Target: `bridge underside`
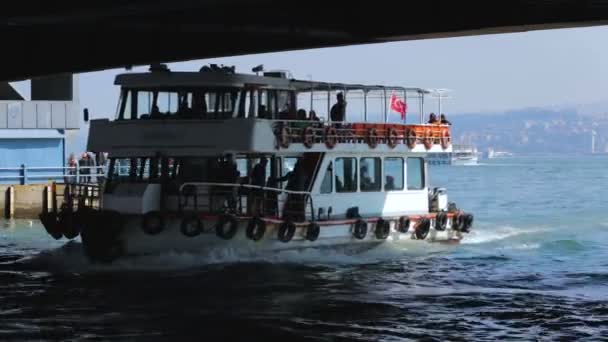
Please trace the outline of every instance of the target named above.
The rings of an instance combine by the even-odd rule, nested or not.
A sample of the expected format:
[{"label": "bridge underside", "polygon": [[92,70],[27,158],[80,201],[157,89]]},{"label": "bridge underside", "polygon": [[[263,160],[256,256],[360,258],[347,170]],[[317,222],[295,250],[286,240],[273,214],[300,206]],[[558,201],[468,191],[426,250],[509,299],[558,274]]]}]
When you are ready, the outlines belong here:
[{"label": "bridge underside", "polygon": [[3,53],[0,68],[0,80],[10,81],[63,72],[84,72],[124,66],[269,52],[407,40],[526,31],[530,30],[603,25],[608,24],[608,1],[576,0],[542,1],[504,0],[482,1],[405,1],[361,2],[338,0],[321,2],[313,0],[301,2],[270,0],[134,0],[45,1],[21,0],[11,3],[10,10],[0,12],[0,34]]}]

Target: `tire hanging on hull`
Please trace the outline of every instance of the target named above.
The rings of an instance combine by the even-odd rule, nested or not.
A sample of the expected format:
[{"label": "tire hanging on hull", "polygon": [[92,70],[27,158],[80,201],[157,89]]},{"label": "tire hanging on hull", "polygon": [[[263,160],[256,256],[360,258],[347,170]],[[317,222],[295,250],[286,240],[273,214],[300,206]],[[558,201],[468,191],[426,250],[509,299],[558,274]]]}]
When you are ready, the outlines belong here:
[{"label": "tire hanging on hull", "polygon": [[314,223],[310,223],[307,229],[305,237],[308,241],[313,241],[317,240],[320,234],[320,226],[316,223],[312,222]]},{"label": "tire hanging on hull", "polygon": [[415,233],[416,239],[420,240],[424,240],[428,236],[430,229],[431,224],[429,219],[425,217],[425,218],[420,219],[416,224],[415,229]]},{"label": "tire hanging on hull", "polygon": [[294,223],[290,221],[287,220],[282,223],[279,228],[277,232],[277,236],[280,241],[285,243],[290,241],[293,237],[295,233],[296,227]]},{"label": "tire hanging on hull", "polygon": [[377,239],[385,240],[389,236],[390,232],[390,222],[383,219],[379,219],[376,224],[375,232],[374,232]]},{"label": "tire hanging on hull", "polygon": [[185,237],[194,237],[200,235],[203,231],[204,228],[202,222],[199,217],[195,215],[191,215],[183,219],[181,223],[180,230]]},{"label": "tire hanging on hull", "polygon": [[438,214],[435,219],[435,223],[434,227],[436,231],[445,231],[447,227],[447,222],[448,218],[446,213],[444,212],[442,212]]},{"label": "tire hanging on hull", "polygon": [[238,230],[238,221],[234,215],[225,214],[220,217],[217,223],[216,228],[216,235],[221,238],[227,240],[232,239],[236,234]]},{"label": "tire hanging on hull", "polygon": [[258,217],[253,217],[249,222],[246,231],[246,236],[250,239],[254,241],[259,241],[264,236],[266,229],[266,224],[263,220]]},{"label": "tire hanging on hull", "polygon": [[355,223],[353,229],[353,234],[355,238],[360,239],[364,239],[367,234],[367,223],[361,219],[358,219]]}]

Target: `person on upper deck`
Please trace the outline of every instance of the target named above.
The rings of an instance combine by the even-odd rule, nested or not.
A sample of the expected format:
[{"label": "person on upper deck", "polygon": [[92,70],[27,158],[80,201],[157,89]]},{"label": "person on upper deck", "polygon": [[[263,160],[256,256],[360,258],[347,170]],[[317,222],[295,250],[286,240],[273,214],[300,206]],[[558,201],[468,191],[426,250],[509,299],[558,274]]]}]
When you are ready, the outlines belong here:
[{"label": "person on upper deck", "polygon": [[440,123],[446,125],[451,125],[451,122],[447,120],[446,116],[444,115],[446,114],[441,114],[440,117]]},{"label": "person on upper deck", "polygon": [[337,122],[341,122],[345,120],[346,101],[344,100],[344,96],[342,92],[337,93],[337,103],[334,104],[331,109],[330,113],[330,117],[332,121]]},{"label": "person on upper deck", "polygon": [[430,113],[428,124],[435,124],[439,123],[435,114],[434,113]]}]

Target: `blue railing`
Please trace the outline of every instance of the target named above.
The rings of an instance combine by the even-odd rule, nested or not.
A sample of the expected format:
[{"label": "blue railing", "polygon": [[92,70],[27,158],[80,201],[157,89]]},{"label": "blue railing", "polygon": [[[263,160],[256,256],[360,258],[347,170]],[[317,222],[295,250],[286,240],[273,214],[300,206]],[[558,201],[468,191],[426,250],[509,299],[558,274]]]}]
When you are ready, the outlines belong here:
[{"label": "blue railing", "polygon": [[0,168],[0,183],[7,184],[30,184],[56,182],[59,183],[97,183],[101,178],[106,176],[107,169],[106,166],[92,166],[82,167],[78,166],[72,167],[29,167],[23,164],[19,167],[5,168]]}]

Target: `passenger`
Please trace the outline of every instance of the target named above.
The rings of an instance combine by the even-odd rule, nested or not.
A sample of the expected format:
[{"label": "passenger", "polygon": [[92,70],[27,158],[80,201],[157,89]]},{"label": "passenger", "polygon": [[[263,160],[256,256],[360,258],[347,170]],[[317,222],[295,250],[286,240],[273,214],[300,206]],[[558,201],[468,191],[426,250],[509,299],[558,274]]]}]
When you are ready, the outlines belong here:
[{"label": "passenger", "polygon": [[428,124],[437,124],[438,122],[438,121],[435,114],[434,113],[430,113]]},{"label": "passenger", "polygon": [[451,122],[447,120],[444,114],[441,114],[440,117],[440,123],[446,125],[451,125]]},{"label": "passenger", "polygon": [[[240,175],[240,173],[238,170],[237,165],[232,154],[228,154],[222,162],[220,166],[220,177],[222,177],[221,182],[225,183],[234,184],[238,184]],[[228,196],[227,200],[229,209],[236,210],[236,200],[238,192],[238,186],[233,186],[228,192]]]},{"label": "passenger", "polygon": [[189,108],[188,103],[187,101],[182,101],[178,109],[178,117],[187,118],[192,117],[192,110]]},{"label": "passenger", "polygon": [[[275,180],[281,182],[286,181],[288,182],[285,189],[291,191],[306,191],[307,179],[308,178],[299,158],[292,171],[288,172],[285,176],[281,177]],[[306,195],[289,193],[284,209],[284,218],[292,218],[298,220],[304,220],[305,196]]]},{"label": "passenger", "polygon": [[151,110],[150,117],[151,118],[153,119],[162,117],[162,115],[160,111],[158,106],[156,105],[157,104],[153,105]]},{"label": "passenger", "polygon": [[[260,187],[264,187],[266,183],[266,167],[268,162],[268,158],[262,157],[259,162],[259,163],[255,165],[253,169],[250,177],[251,181],[251,185]],[[256,188],[251,191],[253,198],[253,204],[251,210],[251,215],[255,216],[260,213],[262,213],[264,198],[264,190]]]},{"label": "passenger", "polygon": [[70,153],[67,164],[68,166],[67,174],[65,177],[65,183],[76,183],[76,168],[77,162],[74,153]]},{"label": "passenger", "polygon": [[80,181],[82,183],[89,183],[90,181],[90,175],[93,164],[92,158],[89,157],[88,153],[84,152],[81,158],[78,163],[79,165],[79,173],[81,174]]},{"label": "passenger", "polygon": [[387,175],[386,178],[385,186],[385,190],[394,190],[395,188],[394,177],[389,175]]},{"label": "passenger", "polygon": [[313,110],[312,109],[309,113],[309,119],[312,121],[320,121],[320,120],[317,116],[315,111]]},{"label": "passenger", "polygon": [[371,178],[369,175],[368,169],[367,165],[363,165],[361,168],[361,190],[367,190],[372,189],[374,184],[373,183]]},{"label": "passenger", "polygon": [[296,118],[296,119],[302,121],[306,120],[306,111],[304,109],[300,109],[297,111]]},{"label": "passenger", "polygon": [[342,92],[337,93],[337,103],[334,104],[331,109],[330,113],[330,117],[333,122],[341,122],[345,120],[346,101],[344,100],[344,96]]},{"label": "passenger", "polygon": [[268,114],[266,110],[266,106],[260,104],[258,108],[258,117],[261,118],[270,118],[266,116],[268,115]]}]

